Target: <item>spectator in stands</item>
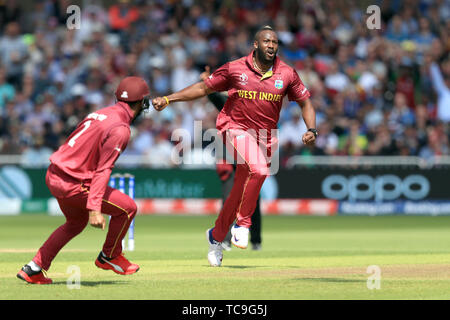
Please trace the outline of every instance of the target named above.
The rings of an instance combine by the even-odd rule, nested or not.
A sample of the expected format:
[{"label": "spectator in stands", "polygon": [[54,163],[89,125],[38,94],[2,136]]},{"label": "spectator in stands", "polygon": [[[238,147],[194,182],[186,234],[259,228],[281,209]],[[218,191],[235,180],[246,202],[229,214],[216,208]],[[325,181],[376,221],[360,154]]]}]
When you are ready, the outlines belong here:
[{"label": "spectator in stands", "polygon": [[299,132],[306,132],[307,130],[306,126],[301,116],[301,112],[300,108],[294,106],[290,108],[290,120],[286,121],[281,128],[279,134],[279,146],[282,148],[288,144],[292,145],[296,148],[300,148],[303,144],[299,136]]},{"label": "spectator in stands", "polygon": [[[121,0],[111,5],[102,5],[100,1],[90,2],[82,10],[83,29],[69,30],[65,27],[67,1],[40,0],[32,2],[9,0],[0,3],[0,153],[20,153],[31,145],[37,132],[44,137],[44,143],[51,147],[56,139],[65,139],[77,123],[99,103],[107,104],[120,78],[130,74],[148,78],[152,92],[162,96],[196,79],[206,63],[214,70],[219,65],[247,54],[251,48],[253,32],[267,20],[274,21],[280,40],[280,55],[296,69],[312,95],[311,99],[317,107],[317,125],[326,132],[314,151],[302,147],[294,137],[293,128],[302,131],[301,124],[294,125],[297,115],[291,114],[288,102],[283,107],[279,124],[281,138],[292,135],[283,146],[283,164],[290,156],[308,153],[319,154],[421,155],[427,157],[433,153],[448,154],[449,142],[444,140],[437,144],[430,129],[442,123],[444,136],[450,121],[450,4],[446,1],[381,2],[382,30],[368,30],[363,22],[366,7],[356,1],[240,1],[238,6],[232,1],[150,1]],[[147,142],[160,132],[158,146],[162,150],[171,145],[169,131],[179,127],[191,131],[193,120],[202,120],[203,130],[214,127],[214,109],[205,99],[153,117],[150,134],[146,125],[134,124],[137,153],[147,154],[156,146]]]},{"label": "spectator in stands", "polygon": [[323,150],[326,155],[337,155],[338,151],[339,137],[331,130],[331,126],[332,127],[328,121],[323,121],[318,127],[318,131],[320,131],[320,136],[317,137],[316,142],[316,147]]},{"label": "spectator in stands", "polygon": [[9,83],[6,80],[6,76],[7,72],[4,68],[0,68],[0,116],[4,115],[4,110],[7,102],[13,100],[15,95],[15,90],[13,86]]},{"label": "spectator in stands", "polygon": [[347,133],[341,136],[339,139],[338,149],[340,154],[350,155],[357,156],[364,155],[365,152],[368,146],[368,140],[365,134],[362,132],[359,121],[353,119]]},{"label": "spectator in stands", "polygon": [[139,12],[137,8],[130,5],[130,0],[119,0],[119,3],[111,6],[109,9],[109,21],[112,31],[122,31],[130,27],[132,23],[136,21],[139,17]]},{"label": "spectator in stands", "polygon": [[22,75],[23,71],[23,64],[27,55],[27,46],[24,42],[20,34],[21,31],[18,22],[10,22],[6,27],[3,36],[0,37],[0,60],[3,65],[7,68],[7,74],[8,80],[11,84],[18,85],[20,84],[20,79]]},{"label": "spectator in stands", "polygon": [[325,78],[325,85],[328,90],[330,95],[333,96],[337,93],[343,92],[350,84],[350,79],[346,74],[339,70],[339,67],[336,61],[332,61],[329,67],[329,69]]},{"label": "spectator in stands", "polygon": [[172,158],[173,145],[168,141],[167,137],[163,131],[155,135],[153,146],[152,144],[151,150],[147,151],[144,156],[145,157],[144,164],[154,167],[172,167],[174,166]]},{"label": "spectator in stands", "polygon": [[50,163],[49,158],[53,151],[53,150],[49,148],[44,145],[44,139],[42,135],[38,135],[33,138],[33,145],[25,149],[22,154],[21,165],[25,167],[37,167],[48,166]]},{"label": "spectator in stands", "polygon": [[188,86],[197,82],[200,74],[200,72],[194,68],[194,60],[189,57],[184,61],[183,65],[175,66],[172,73],[171,78],[171,90],[174,92],[178,91]]},{"label": "spectator in stands", "polygon": [[366,152],[370,155],[376,155],[389,156],[396,155],[398,150],[394,140],[390,131],[387,125],[383,124],[376,128],[374,136],[369,139],[369,144]]},{"label": "spectator in stands", "polygon": [[439,130],[434,128],[430,128],[428,132],[428,140],[426,145],[419,151],[419,156],[427,160],[432,160],[433,157],[437,156],[448,155],[450,150],[449,149],[449,145],[448,136],[444,134],[440,134]]},{"label": "spectator in stands", "polygon": [[[430,67],[430,73],[433,86],[437,94],[437,116],[439,120],[448,122],[450,119],[450,74],[443,75],[438,64],[433,62]],[[450,58],[445,61],[445,65],[450,65]],[[446,68],[449,69],[449,67]]]},{"label": "spectator in stands", "polygon": [[415,121],[415,115],[407,104],[406,98],[404,94],[399,92],[395,95],[393,108],[389,114],[389,127],[391,131],[398,135],[402,134],[405,126],[410,126],[414,125]]}]

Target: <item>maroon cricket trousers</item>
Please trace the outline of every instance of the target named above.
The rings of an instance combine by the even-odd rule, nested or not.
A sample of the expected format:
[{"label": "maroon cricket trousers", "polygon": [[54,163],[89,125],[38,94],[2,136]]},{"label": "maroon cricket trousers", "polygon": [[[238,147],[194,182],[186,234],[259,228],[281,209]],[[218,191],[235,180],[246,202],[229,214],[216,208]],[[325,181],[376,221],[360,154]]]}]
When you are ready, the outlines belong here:
[{"label": "maroon cricket trousers", "polygon": [[[52,195],[56,198],[63,213],[67,221],[55,230],[45,242],[38,251],[33,260],[37,264],[45,270],[48,270],[53,260],[58,253],[68,242],[82,231],[88,223],[89,219],[89,210],[86,209],[89,192],[90,181],[80,181],[68,175],[54,165],[50,165],[47,171],[46,179],[46,183]],[[118,190],[108,186],[102,200],[101,213],[111,216],[105,241],[102,250],[105,255],[112,258],[121,254],[122,250],[122,240],[125,236],[128,230],[130,224],[137,212],[137,207],[133,199]]]},{"label": "maroon cricket trousers", "polygon": [[237,129],[227,129],[224,138],[224,142],[230,155],[232,155],[237,163],[234,182],[232,189],[228,197],[225,201],[217,219],[212,234],[214,239],[220,242],[224,240],[231,224],[235,221],[238,226],[249,228],[251,225],[251,217],[255,209],[261,188],[266,178],[270,173],[269,169],[271,158],[271,151],[277,139],[272,139],[273,142],[267,143],[262,142],[256,137],[245,130]]}]

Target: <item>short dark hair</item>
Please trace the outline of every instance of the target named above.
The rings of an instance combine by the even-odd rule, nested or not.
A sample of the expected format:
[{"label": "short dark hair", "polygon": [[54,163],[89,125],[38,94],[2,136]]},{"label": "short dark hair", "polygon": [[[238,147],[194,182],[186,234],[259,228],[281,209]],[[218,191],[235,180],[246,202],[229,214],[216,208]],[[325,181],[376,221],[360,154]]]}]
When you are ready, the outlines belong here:
[{"label": "short dark hair", "polygon": [[254,41],[257,41],[261,32],[266,31],[271,31],[275,32],[275,31],[270,25],[266,25],[264,26],[259,29],[258,30],[255,34],[254,39]]}]

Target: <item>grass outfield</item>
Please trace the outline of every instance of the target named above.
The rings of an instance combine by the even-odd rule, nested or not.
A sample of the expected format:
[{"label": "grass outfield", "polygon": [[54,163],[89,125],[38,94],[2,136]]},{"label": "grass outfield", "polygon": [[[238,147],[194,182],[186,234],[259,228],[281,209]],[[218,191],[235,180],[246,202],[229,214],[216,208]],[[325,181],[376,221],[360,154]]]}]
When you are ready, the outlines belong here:
[{"label": "grass outfield", "polygon": [[[214,223],[215,216],[137,216],[136,221],[136,250],[125,254],[128,258],[142,267],[136,275],[122,276],[95,268],[94,261],[104,240],[105,232],[88,226],[82,233],[65,247],[56,258],[48,274],[54,281],[54,285],[46,286],[30,285],[16,278],[16,274],[22,265],[30,261],[37,249],[54,229],[64,221],[64,217],[52,217],[43,215],[0,216],[0,299],[190,299],[222,300],[267,299],[450,299],[450,216],[440,217],[414,217],[408,216],[362,217],[337,216],[333,217],[263,216],[263,251],[234,249],[225,253],[222,268],[211,268],[206,260],[207,248],[204,231]],[[366,285],[369,275],[366,271],[369,265],[378,265],[381,270],[380,290],[369,290]],[[67,268],[75,264],[81,269],[81,288],[69,290],[67,286]]]}]

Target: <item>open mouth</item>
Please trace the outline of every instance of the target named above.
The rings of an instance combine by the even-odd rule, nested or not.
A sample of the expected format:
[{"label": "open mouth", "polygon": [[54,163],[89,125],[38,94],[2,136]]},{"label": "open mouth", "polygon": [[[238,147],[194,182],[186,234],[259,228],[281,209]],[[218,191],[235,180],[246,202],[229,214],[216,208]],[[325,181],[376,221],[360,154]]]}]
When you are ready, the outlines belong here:
[{"label": "open mouth", "polygon": [[271,51],[267,51],[266,55],[267,53],[267,57],[268,56],[271,58],[273,58],[275,54],[275,52]]}]

